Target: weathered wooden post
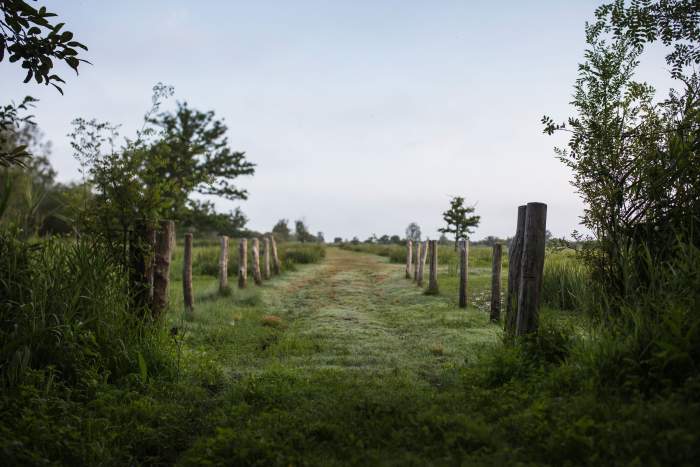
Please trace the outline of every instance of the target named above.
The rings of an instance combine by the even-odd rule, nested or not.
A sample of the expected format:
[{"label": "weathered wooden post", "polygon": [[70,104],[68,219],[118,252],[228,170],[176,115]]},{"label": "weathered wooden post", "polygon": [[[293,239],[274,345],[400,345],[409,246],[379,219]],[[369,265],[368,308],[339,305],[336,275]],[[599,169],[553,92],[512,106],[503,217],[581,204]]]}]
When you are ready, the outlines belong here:
[{"label": "weathered wooden post", "polygon": [[468,255],[469,247],[468,240],[464,239],[459,241],[459,257],[460,261],[459,280],[459,308],[467,308],[468,273]]},{"label": "weathered wooden post", "polygon": [[501,304],[501,280],[502,258],[502,246],[499,242],[493,245],[492,273],[491,296],[490,318],[492,322],[497,322],[500,320]]},{"label": "weathered wooden post", "polygon": [[271,235],[270,238],[272,251],[273,269],[273,273],[276,275],[280,274],[281,270],[281,266],[280,261],[278,255],[276,242],[274,236]]},{"label": "weathered wooden post", "polygon": [[418,282],[419,280],[419,264],[421,255],[422,247],[421,243],[417,241],[416,246],[416,252],[414,262],[414,267],[413,276],[414,282]]},{"label": "weathered wooden post", "polygon": [[518,304],[518,299],[520,284],[521,265],[523,246],[525,222],[526,210],[527,206],[523,205],[518,207],[516,229],[515,235],[513,238],[508,252],[509,256],[508,283],[506,303],[505,333],[507,337],[512,337],[515,335]]},{"label": "weathered wooden post", "polygon": [[426,291],[427,294],[438,294],[439,292],[438,281],[437,277],[438,261],[438,246],[436,240],[431,240],[428,242],[429,248],[429,282],[428,287]]},{"label": "weathered wooden post", "polygon": [[247,239],[243,238],[244,239],[240,239],[239,246],[239,261],[238,280],[238,284],[239,288],[245,288],[247,285]]},{"label": "weathered wooden post", "polygon": [[193,299],[192,276],[192,258],[193,238],[192,233],[186,233],[185,236],[183,265],[183,292],[185,309],[187,313],[193,313]]},{"label": "weathered wooden post", "polygon": [[173,221],[161,221],[160,230],[156,232],[155,250],[153,272],[153,286],[152,315],[154,319],[158,319],[168,307],[168,300],[170,276],[170,265],[171,263],[174,231],[175,229]]},{"label": "weathered wooden post", "polygon": [[223,294],[229,292],[228,283],[228,252],[229,238],[225,235],[220,237],[220,247],[219,270],[219,292]]},{"label": "weathered wooden post", "polygon": [[269,280],[271,276],[270,263],[270,241],[268,237],[263,237],[263,277],[265,280]]},{"label": "weathered wooden post", "polygon": [[259,254],[259,241],[256,237],[252,241],[252,257],[253,277],[255,284],[259,286],[262,285],[262,278],[260,269]]},{"label": "weathered wooden post", "polygon": [[416,276],[416,282],[419,287],[423,287],[424,283],[424,272],[426,260],[428,253],[428,242],[421,242],[418,254],[418,268]]},{"label": "weathered wooden post", "polygon": [[527,204],[525,222],[520,284],[516,325],[516,335],[520,336],[537,331],[538,327],[540,297],[544,264],[545,248],[546,216],[547,208],[546,204],[534,202]]},{"label": "weathered wooden post", "polygon": [[412,240],[407,240],[407,258],[406,263],[405,278],[407,279],[411,279],[411,271],[410,271],[412,263],[412,247],[413,243]]}]

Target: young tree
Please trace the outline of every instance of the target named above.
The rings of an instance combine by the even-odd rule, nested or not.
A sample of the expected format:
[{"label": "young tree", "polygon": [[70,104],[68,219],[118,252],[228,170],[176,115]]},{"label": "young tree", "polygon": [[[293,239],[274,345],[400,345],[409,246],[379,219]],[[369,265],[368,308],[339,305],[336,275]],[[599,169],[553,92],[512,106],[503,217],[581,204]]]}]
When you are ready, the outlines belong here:
[{"label": "young tree", "polygon": [[480,216],[471,215],[475,210],[475,206],[464,206],[465,198],[457,196],[451,198],[449,209],[443,213],[443,218],[447,225],[446,227],[437,230],[443,234],[454,233],[455,243],[455,251],[456,251],[459,240],[467,239],[469,234],[473,233],[472,228],[477,227],[480,221]]},{"label": "young tree", "polygon": [[298,242],[304,243],[309,241],[313,241],[314,239],[313,235],[310,234],[306,225],[303,220],[295,220],[295,235]]},{"label": "young tree", "polygon": [[277,240],[282,241],[288,241],[290,237],[291,233],[288,224],[289,223],[288,219],[281,219],[272,227],[272,232]]},{"label": "young tree", "polygon": [[[599,8],[596,13],[596,21],[585,28],[588,48],[575,85],[573,105],[578,113],[564,124],[555,124],[550,117],[543,117],[546,134],[561,130],[572,132],[567,149],[556,149],[559,159],[571,169],[574,175],[573,184],[586,202],[582,223],[593,232],[596,242],[588,245],[590,252],[586,257],[594,273],[594,278],[608,296],[623,300],[641,287],[646,287],[652,276],[648,265],[672,265],[679,241],[699,245],[700,217],[700,160],[698,156],[700,119],[700,80],[692,65],[700,63],[700,14],[696,2],[684,0],[655,1],[633,2],[627,7],[623,1],[615,1]],[[672,90],[668,98],[658,101],[653,86],[634,80],[634,74],[646,44],[657,40],[674,47],[666,60],[671,69],[671,77],[677,80],[681,90]]]},{"label": "young tree", "polygon": [[412,240],[413,242],[417,242],[421,240],[421,230],[417,223],[413,222],[408,225],[405,232],[407,240]]},{"label": "young tree", "polygon": [[340,237],[335,237],[333,243],[336,244],[341,244],[343,243],[343,239]]},{"label": "young tree", "polygon": [[320,243],[325,243],[325,239],[323,233],[324,232],[319,231],[316,236],[316,241]]}]

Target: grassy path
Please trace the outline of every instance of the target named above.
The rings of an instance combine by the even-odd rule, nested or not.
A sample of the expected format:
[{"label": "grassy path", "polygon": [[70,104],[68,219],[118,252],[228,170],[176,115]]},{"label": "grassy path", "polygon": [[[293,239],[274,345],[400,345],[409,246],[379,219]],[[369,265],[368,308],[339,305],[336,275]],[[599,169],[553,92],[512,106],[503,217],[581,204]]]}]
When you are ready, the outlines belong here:
[{"label": "grassy path", "polygon": [[445,297],[429,297],[403,276],[403,266],[386,263],[384,258],[329,248],[326,260],[273,280],[260,289],[252,289],[223,298],[215,296],[211,278],[197,284],[196,318],[188,324],[187,348],[191,355],[205,354],[221,366],[211,370],[220,387],[216,392],[217,407],[206,423],[207,428],[180,460],[185,466],[206,463],[240,465],[448,464],[485,443],[486,427],[467,414],[460,400],[464,394],[460,370],[466,361],[497,341],[498,327],[489,324],[485,313],[472,309],[460,310]]}]

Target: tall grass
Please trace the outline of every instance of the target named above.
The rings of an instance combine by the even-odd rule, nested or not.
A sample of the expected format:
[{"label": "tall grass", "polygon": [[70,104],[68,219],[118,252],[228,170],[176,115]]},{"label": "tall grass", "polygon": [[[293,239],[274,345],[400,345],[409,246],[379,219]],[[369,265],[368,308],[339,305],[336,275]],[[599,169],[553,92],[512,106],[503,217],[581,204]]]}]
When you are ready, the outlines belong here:
[{"label": "tall grass", "polygon": [[137,358],[137,351],[145,331],[137,312],[131,308],[126,289],[125,274],[111,262],[107,253],[99,246],[83,240],[70,241],[54,239],[35,244],[19,241],[11,232],[3,231],[0,235],[0,382],[8,387],[22,383],[29,371],[48,369],[61,380],[78,385],[97,378],[101,380],[123,376],[132,367]]},{"label": "tall grass", "polygon": [[542,305],[559,310],[583,310],[591,292],[591,285],[590,274],[584,263],[575,254],[573,250],[556,251],[548,249],[545,259],[541,298]]},{"label": "tall grass", "polygon": [[[278,244],[278,255],[283,269],[292,270],[299,264],[309,264],[321,261],[325,256],[325,246],[317,243],[306,243],[286,242]],[[212,240],[208,242],[202,239],[199,245],[195,245],[192,264],[193,274],[197,275],[217,277],[219,269],[220,246]],[[230,277],[237,275],[239,264],[239,256],[238,251],[239,239],[229,239],[228,273]],[[171,267],[171,278],[179,278],[182,274],[182,246],[180,243],[174,252]],[[251,242],[248,242],[248,270],[252,275],[252,253]],[[261,268],[263,259],[261,244],[260,255]]]}]

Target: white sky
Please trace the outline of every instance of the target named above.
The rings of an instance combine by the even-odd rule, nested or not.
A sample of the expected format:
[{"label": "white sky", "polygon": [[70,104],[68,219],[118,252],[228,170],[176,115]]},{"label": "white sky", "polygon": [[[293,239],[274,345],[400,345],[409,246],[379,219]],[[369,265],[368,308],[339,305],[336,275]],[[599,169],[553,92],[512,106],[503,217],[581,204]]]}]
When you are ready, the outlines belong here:
[{"label": "white sky", "polygon": [[[583,205],[569,184],[570,172],[554,157],[553,146],[566,144],[566,136],[543,136],[540,120],[545,113],[560,121],[569,116],[572,87],[585,46],[584,25],[600,2],[587,0],[513,1],[415,1],[395,0],[342,2],[314,1],[88,1],[70,0],[38,3],[57,13],[77,39],[91,48],[85,55],[95,66],[82,66],[79,78],[63,69],[65,97],[45,86],[20,84],[24,75],[15,64],[0,63],[2,102],[29,94],[41,99],[34,112],[38,124],[53,144],[52,162],[63,182],[79,177],[67,137],[72,119],[79,116],[123,124],[123,134],[132,135],[149,104],[152,85],[160,81],[175,86],[176,98],[202,110],[213,110],[228,123],[231,147],[245,151],[258,172],[238,182],[251,193],[248,202],[216,201],[222,211],[240,205],[255,230],[269,230],[278,218],[305,218],[312,232],[323,231],[326,238],[402,234],[409,221],[418,222],[424,233],[434,238],[451,195],[461,195],[476,206],[483,220],[474,237],[513,235],[517,205],[533,200],[548,203],[548,227],[556,236],[569,235],[577,226]],[[658,62],[651,75],[664,75],[663,62]]]}]

